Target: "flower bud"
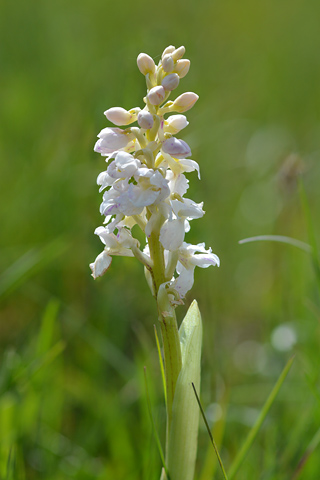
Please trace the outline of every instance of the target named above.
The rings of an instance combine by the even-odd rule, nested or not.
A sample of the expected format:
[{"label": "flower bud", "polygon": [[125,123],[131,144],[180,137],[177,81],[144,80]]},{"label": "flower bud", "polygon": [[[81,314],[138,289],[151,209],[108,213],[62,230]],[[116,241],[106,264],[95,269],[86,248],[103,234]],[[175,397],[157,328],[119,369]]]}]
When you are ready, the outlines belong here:
[{"label": "flower bud", "polygon": [[170,133],[175,134],[177,133],[188,125],[189,123],[187,120],[186,116],[182,115],[173,115],[169,117],[168,117],[165,122],[165,130]]},{"label": "flower bud", "polygon": [[182,46],[172,52],[172,57],[174,61],[176,61],[183,57],[183,56],[185,53],[185,48],[186,47]]},{"label": "flower bud", "polygon": [[133,140],[134,139],[134,135],[130,133],[127,133],[118,128],[109,128],[107,127],[101,131],[98,135],[99,140],[95,143],[94,150],[97,152],[101,153],[101,155],[107,156],[112,153],[118,150],[128,147]]},{"label": "flower bud", "polygon": [[168,154],[175,158],[183,158],[187,157],[191,155],[191,150],[189,146],[185,141],[178,139],[174,137],[170,137],[163,142],[162,147],[163,152]]},{"label": "flower bud", "polygon": [[143,110],[139,112],[137,119],[139,126],[144,129],[148,129],[147,130],[152,128],[154,123],[153,115],[149,112],[145,110]]},{"label": "flower bud", "polygon": [[153,105],[160,105],[163,101],[165,97],[165,91],[163,87],[164,86],[156,86],[151,89],[147,95],[147,98],[149,102]]},{"label": "flower bud", "polygon": [[186,112],[187,110],[191,109],[198,99],[198,95],[192,92],[186,92],[176,98],[170,108],[171,111],[176,111],[180,113]]},{"label": "flower bud", "polygon": [[162,54],[162,58],[164,58],[165,55],[170,54],[175,51],[175,47],[172,45],[171,45],[167,47],[166,48],[163,52]]},{"label": "flower bud", "polygon": [[186,59],[181,59],[183,60],[178,60],[174,68],[174,72],[178,74],[180,78],[182,78],[186,76],[189,70],[190,66],[190,60]]},{"label": "flower bud", "polygon": [[174,61],[171,55],[169,54],[167,54],[163,57],[162,62],[162,67],[165,72],[168,73],[172,72],[174,68]]},{"label": "flower bud", "polygon": [[130,112],[121,107],[113,107],[104,112],[105,116],[106,114],[107,119],[113,123],[118,126],[125,125],[127,125],[136,121],[137,113],[135,110],[131,110]]},{"label": "flower bud", "polygon": [[152,58],[148,55],[144,53],[140,53],[137,58],[137,64],[140,71],[144,76],[148,73],[154,74],[155,70],[155,64]]},{"label": "flower bud", "polygon": [[175,73],[173,73],[168,75],[161,81],[162,85],[165,90],[170,91],[174,90],[178,86],[179,82],[179,75]]}]

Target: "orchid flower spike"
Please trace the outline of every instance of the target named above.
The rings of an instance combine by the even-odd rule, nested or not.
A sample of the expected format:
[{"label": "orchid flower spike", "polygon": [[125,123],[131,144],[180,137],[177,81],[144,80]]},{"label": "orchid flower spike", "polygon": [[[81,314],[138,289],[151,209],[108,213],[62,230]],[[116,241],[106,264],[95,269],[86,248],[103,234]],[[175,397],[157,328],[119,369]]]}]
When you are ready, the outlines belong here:
[{"label": "orchid flower spike", "polygon": [[[106,118],[116,126],[106,126],[99,134],[94,150],[104,156],[107,163],[106,170],[99,174],[97,182],[104,194],[100,209],[104,224],[95,230],[104,245],[104,249],[90,266],[94,278],[101,276],[110,268],[112,256],[134,256],[144,265],[148,282],[155,297],[163,284],[176,303],[180,301],[193,286],[195,266],[205,268],[211,265],[219,265],[219,259],[210,249],[206,249],[204,244],[192,245],[185,242],[185,235],[190,229],[190,221],[204,216],[202,204],[185,197],[189,184],[185,174],[197,170],[200,179],[199,166],[194,160],[186,158],[191,156],[191,149],[186,141],[175,136],[189,124],[186,116],[181,114],[192,108],[199,98],[194,92],[181,93],[170,102],[169,97],[179,85],[181,80],[189,71],[190,61],[183,58],[186,48],[169,46],[164,51],[157,66],[151,57],[145,53],[138,54],[137,64],[140,71],[145,77],[147,89],[143,106],[127,109],[120,107],[111,107],[105,111]],[[147,243],[140,247],[140,243],[134,237],[132,228],[136,225],[143,231]]]}]

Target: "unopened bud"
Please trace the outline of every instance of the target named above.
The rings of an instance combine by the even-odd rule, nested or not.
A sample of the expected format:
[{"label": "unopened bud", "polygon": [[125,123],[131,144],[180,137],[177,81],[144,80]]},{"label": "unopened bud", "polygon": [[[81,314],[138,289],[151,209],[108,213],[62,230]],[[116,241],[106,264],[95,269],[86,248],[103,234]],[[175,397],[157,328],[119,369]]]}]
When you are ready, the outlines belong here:
[{"label": "unopened bud", "polygon": [[186,59],[180,59],[182,60],[178,60],[174,68],[174,72],[178,74],[180,78],[182,78],[186,76],[189,70],[190,66],[190,60]]},{"label": "unopened bud", "polygon": [[176,111],[180,113],[186,112],[187,110],[191,109],[198,99],[198,95],[192,92],[186,92],[176,98],[170,108],[170,111]]},{"label": "unopened bud", "polygon": [[144,129],[151,129],[153,126],[154,122],[153,115],[149,112],[145,110],[143,110],[139,112],[137,119],[139,126]]},{"label": "unopened bud", "polygon": [[179,83],[179,75],[175,73],[174,73],[167,75],[162,81],[162,85],[165,90],[170,91],[174,90],[178,85]]},{"label": "unopened bud", "polygon": [[181,46],[173,52],[172,53],[172,57],[174,61],[176,61],[183,57],[183,56],[185,53],[185,47],[183,46]]},{"label": "unopened bud", "polygon": [[166,95],[163,86],[156,86],[151,89],[147,95],[147,98],[149,102],[153,105],[160,105],[163,101]]},{"label": "unopened bud", "polygon": [[189,146],[185,141],[178,139],[174,137],[169,138],[163,142],[162,147],[163,152],[168,154],[175,158],[183,158],[187,157],[191,155],[191,150]]},{"label": "unopened bud", "polygon": [[167,54],[163,57],[162,62],[162,67],[165,72],[168,73],[172,72],[174,68],[174,61],[171,55],[169,54]]},{"label": "unopened bud", "polygon": [[140,53],[137,58],[137,64],[140,71],[144,76],[148,73],[154,74],[155,70],[155,64],[152,58],[148,55],[144,53]]},{"label": "unopened bud", "polygon": [[165,130],[170,133],[174,134],[177,133],[188,125],[189,123],[187,120],[186,116],[182,115],[172,115],[167,118],[165,122]]},{"label": "unopened bud", "polygon": [[136,121],[137,117],[137,111],[134,109],[130,111],[128,111],[121,107],[113,107],[104,112],[108,120],[118,126],[127,125]]},{"label": "unopened bud", "polygon": [[162,54],[162,58],[164,58],[165,55],[170,54],[175,51],[175,46],[171,45],[167,47],[166,48],[163,52]]}]

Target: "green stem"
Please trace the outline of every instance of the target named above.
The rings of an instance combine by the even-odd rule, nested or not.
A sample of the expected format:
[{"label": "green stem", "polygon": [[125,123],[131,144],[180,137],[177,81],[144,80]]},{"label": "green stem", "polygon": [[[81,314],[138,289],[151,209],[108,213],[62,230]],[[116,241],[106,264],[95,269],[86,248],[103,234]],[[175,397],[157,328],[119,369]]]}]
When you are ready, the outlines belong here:
[{"label": "green stem", "polygon": [[182,366],[180,343],[176,318],[174,312],[161,312],[159,308],[159,318],[161,329],[164,356],[166,387],[167,409],[167,434],[169,433],[172,419],[172,408],[177,380]]},{"label": "green stem", "polygon": [[165,370],[167,409],[167,443],[172,417],[172,407],[176,383],[182,366],[180,342],[177,322],[174,308],[171,306],[165,284],[165,271],[164,252],[163,247],[159,239],[160,229],[163,222],[163,218],[159,217],[159,223],[154,229],[148,241],[149,242],[150,256],[153,264],[152,269],[152,276],[155,295],[157,300],[158,310],[158,316],[161,328],[163,347]]}]

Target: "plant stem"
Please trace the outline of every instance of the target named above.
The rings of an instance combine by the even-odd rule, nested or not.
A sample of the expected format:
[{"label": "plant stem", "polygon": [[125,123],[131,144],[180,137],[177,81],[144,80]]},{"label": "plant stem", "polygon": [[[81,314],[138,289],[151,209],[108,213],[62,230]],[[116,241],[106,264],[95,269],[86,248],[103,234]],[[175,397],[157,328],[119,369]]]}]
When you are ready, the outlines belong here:
[{"label": "plant stem", "polygon": [[166,387],[167,409],[167,431],[169,434],[172,417],[172,407],[176,384],[182,365],[180,343],[179,339],[178,328],[175,314],[171,315],[165,316],[159,310],[159,318],[163,343],[165,370]]},{"label": "plant stem", "polygon": [[159,240],[159,231],[162,223],[160,219],[158,229],[155,228],[148,241],[149,242],[150,256],[153,262],[152,271],[152,276],[155,295],[157,300],[158,314],[161,330],[165,369],[166,396],[167,402],[167,440],[166,444],[168,445],[168,439],[172,418],[172,407],[174,396],[176,383],[182,366],[180,342],[177,322],[174,309],[170,303],[168,295],[165,286],[165,266],[163,248]]}]

